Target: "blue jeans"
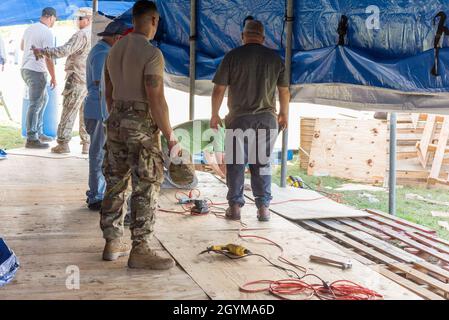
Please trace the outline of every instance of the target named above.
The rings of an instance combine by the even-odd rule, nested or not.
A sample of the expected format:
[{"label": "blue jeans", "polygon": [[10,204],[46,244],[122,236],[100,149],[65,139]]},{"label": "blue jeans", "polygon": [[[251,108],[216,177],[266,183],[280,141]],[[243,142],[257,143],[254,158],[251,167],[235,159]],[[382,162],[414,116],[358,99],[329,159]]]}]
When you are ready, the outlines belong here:
[{"label": "blue jeans", "polygon": [[[271,168],[270,157],[276,140],[278,135],[278,125],[276,115],[267,112],[259,114],[241,116],[233,119],[226,119],[225,156],[226,165],[227,167],[226,178],[228,190],[227,199],[230,206],[237,204],[241,206],[245,205],[244,194],[245,169],[248,164],[251,175],[251,185],[257,208],[264,206],[268,208],[272,199],[271,192]],[[238,129],[246,133],[246,137],[238,134]],[[249,132],[254,132],[253,136]]]},{"label": "blue jeans", "polygon": [[104,146],[106,138],[105,133],[105,128],[102,120],[90,119],[85,119],[86,130],[90,137],[89,160],[89,191],[85,192],[88,197],[88,203],[90,204],[102,201],[103,200],[106,184],[102,169],[104,157]]},{"label": "blue jeans", "polygon": [[39,140],[39,136],[43,134],[43,116],[48,99],[48,95],[46,90],[47,82],[47,76],[45,72],[38,72],[26,69],[21,70],[22,77],[28,87],[29,97],[29,106],[26,118],[27,139],[31,141]]}]

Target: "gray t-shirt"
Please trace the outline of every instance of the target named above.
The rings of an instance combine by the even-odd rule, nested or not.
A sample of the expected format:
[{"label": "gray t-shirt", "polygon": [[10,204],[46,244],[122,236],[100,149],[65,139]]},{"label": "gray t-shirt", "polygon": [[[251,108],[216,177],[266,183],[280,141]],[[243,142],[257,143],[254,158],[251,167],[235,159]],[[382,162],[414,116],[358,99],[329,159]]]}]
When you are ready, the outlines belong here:
[{"label": "gray t-shirt", "polygon": [[285,71],[285,66],[280,56],[273,50],[259,44],[247,44],[230,51],[225,55],[214,77],[213,82],[218,85],[224,85],[229,86],[228,93],[228,103],[229,113],[227,120],[237,117],[250,114],[255,114],[267,112],[276,113],[276,100],[275,95],[277,86],[284,87],[288,87],[287,73]]}]

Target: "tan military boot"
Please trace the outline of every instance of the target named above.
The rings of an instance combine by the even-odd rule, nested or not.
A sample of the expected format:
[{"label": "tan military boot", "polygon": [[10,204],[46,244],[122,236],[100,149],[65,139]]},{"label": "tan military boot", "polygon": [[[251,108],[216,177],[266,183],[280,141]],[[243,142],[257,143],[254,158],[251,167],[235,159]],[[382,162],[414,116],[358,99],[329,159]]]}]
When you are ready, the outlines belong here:
[{"label": "tan military boot", "polygon": [[166,270],[171,268],[176,264],[172,258],[165,258],[159,255],[156,251],[149,248],[148,244],[144,243],[140,243],[132,248],[128,262],[129,268],[143,269],[162,270]]},{"label": "tan military boot", "polygon": [[61,154],[70,153],[70,149],[68,143],[61,143],[63,144],[59,144],[51,149],[51,152]]},{"label": "tan military boot", "polygon": [[103,252],[103,260],[110,261],[114,261],[118,259],[120,257],[128,256],[131,250],[131,246],[130,245],[123,242],[121,238],[116,239],[107,241]]},{"label": "tan military boot", "polygon": [[82,145],[82,154],[89,154],[90,143],[89,145],[89,143],[85,143],[83,144]]}]

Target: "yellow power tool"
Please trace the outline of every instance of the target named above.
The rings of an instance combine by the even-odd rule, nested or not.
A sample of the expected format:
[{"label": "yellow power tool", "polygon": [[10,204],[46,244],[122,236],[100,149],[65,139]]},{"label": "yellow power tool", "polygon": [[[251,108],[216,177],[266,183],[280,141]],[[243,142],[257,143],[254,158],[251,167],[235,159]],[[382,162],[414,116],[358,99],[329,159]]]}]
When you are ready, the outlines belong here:
[{"label": "yellow power tool", "polygon": [[288,185],[297,188],[304,188],[304,183],[300,176],[289,176],[287,179],[287,181]]},{"label": "yellow power tool", "polygon": [[251,251],[244,247],[239,245],[233,244],[228,244],[226,245],[214,245],[209,247],[205,250],[200,253],[201,254],[209,252],[227,253],[231,254],[235,256],[242,257],[247,255],[251,253]]}]

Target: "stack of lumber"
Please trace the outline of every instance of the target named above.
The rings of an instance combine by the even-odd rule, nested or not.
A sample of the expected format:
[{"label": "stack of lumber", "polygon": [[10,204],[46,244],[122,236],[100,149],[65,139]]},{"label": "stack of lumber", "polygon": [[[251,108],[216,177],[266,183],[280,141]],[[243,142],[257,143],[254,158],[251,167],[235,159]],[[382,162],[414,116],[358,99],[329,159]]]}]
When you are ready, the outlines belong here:
[{"label": "stack of lumber", "polygon": [[[435,156],[439,141],[445,146],[449,147],[449,142],[447,138],[440,138],[442,132],[444,117],[424,114],[399,114],[397,128],[397,174],[398,184],[407,185],[423,185],[434,184],[438,180],[447,181],[449,169],[449,157],[440,152],[438,157]],[[435,160],[440,163],[434,164]]]},{"label": "stack of lumber", "polygon": [[331,176],[348,179],[359,182],[378,184],[383,182],[387,164],[386,149],[387,130],[385,122],[377,120],[343,119],[317,119],[313,122],[310,118],[301,121],[301,140],[301,144],[300,158],[302,169],[307,162],[307,170],[309,175],[322,176]]},{"label": "stack of lumber", "polygon": [[[309,175],[326,175],[349,179],[364,183],[388,183],[384,177],[388,177],[389,139],[389,123],[385,121],[369,120],[346,120],[303,118],[301,122],[300,143],[300,167],[307,171]],[[397,130],[397,181],[399,185],[418,185],[425,186],[437,183],[439,187],[449,184],[449,140],[446,136],[449,130],[449,123],[443,126],[445,117],[422,114],[400,113],[398,117]],[[440,151],[436,152],[440,143]]]}]

